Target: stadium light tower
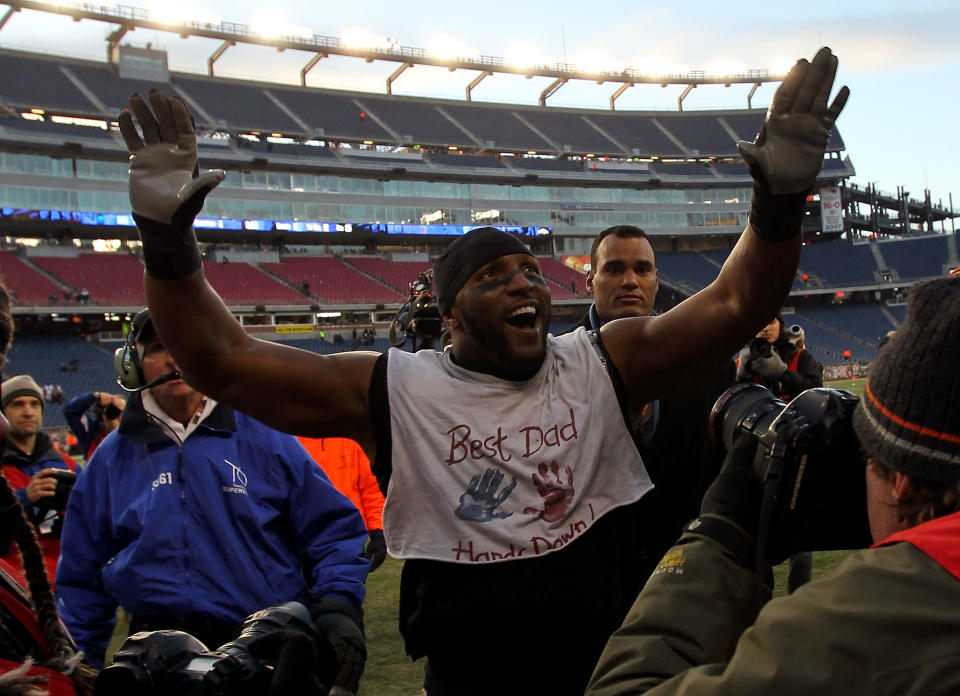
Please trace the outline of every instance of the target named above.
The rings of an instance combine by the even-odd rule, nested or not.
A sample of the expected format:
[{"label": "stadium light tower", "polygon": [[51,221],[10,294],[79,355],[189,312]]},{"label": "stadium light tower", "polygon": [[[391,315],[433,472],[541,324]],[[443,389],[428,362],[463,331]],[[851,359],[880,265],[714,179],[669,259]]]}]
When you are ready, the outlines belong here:
[{"label": "stadium light tower", "polygon": [[375,42],[319,35],[300,25],[277,22],[268,32],[249,25],[222,21],[219,16],[201,10],[176,13],[178,7],[162,5],[157,12],[138,7],[77,2],[52,3],[41,0],[3,0],[9,8],[0,20],[1,30],[14,13],[24,9],[70,16],[76,21],[91,20],[118,26],[107,35],[108,61],[113,63],[120,40],[131,31],[142,29],[176,33],[185,39],[192,36],[215,39],[221,42],[207,62],[209,75],[213,75],[214,65],[227,49],[238,44],[249,44],[304,51],[314,55],[300,71],[300,83],[305,86],[307,73],[323,58],[333,55],[364,59],[368,62],[385,61],[401,64],[386,80],[386,92],[391,95],[393,84],[403,72],[418,65],[477,71],[478,75],[466,86],[466,98],[470,102],[472,91],[482,80],[495,74],[509,74],[552,78],[553,82],[540,94],[539,105],[546,106],[547,99],[570,81],[612,82],[621,84],[610,98],[611,110],[627,88],[640,84],[661,85],[683,85],[686,89],[678,101],[678,109],[683,110],[683,100],[696,86],[710,84],[729,86],[733,84],[749,84],[753,86],[748,99],[748,108],[752,108],[751,99],[757,87],[766,82],[780,82],[786,73],[767,69],[749,69],[727,66],[734,74],[718,74],[686,69],[660,73],[632,68],[613,69],[608,66],[595,70],[569,63],[553,62],[540,58],[528,65],[520,65],[500,57],[483,55],[439,56],[423,48],[406,46],[385,37]]}]

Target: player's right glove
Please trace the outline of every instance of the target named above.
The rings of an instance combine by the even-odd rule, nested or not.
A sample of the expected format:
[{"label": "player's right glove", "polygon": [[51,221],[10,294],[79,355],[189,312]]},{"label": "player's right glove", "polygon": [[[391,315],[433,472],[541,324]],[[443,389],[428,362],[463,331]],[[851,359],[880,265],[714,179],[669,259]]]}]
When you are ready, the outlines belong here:
[{"label": "player's right glove", "polygon": [[192,120],[184,103],[178,97],[168,98],[153,88],[148,94],[149,106],[138,93],[131,96],[130,107],[137,120],[126,110],[118,116],[119,128],[130,153],[129,190],[132,210],[143,246],[145,267],[148,274],[155,278],[172,279],[186,277],[201,267],[201,258],[193,228],[193,220],[202,208],[205,198],[225,177],[223,170],[213,170],[199,176],[196,137]]}]

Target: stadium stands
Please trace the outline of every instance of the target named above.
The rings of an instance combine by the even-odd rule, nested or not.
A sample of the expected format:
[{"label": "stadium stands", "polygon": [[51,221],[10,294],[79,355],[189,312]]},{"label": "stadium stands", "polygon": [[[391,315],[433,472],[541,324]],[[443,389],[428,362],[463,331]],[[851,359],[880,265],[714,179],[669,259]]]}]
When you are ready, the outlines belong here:
[{"label": "stadium stands", "polygon": [[[14,252],[1,252],[0,257],[0,275],[13,297],[14,306],[58,304],[62,302],[61,287],[20,259]],[[57,302],[51,302],[51,297],[55,298]]]},{"label": "stadium stands", "polygon": [[30,260],[39,267],[56,277],[76,292],[87,289],[90,297],[90,303],[102,306],[142,306],[146,303],[143,288],[143,266],[136,257],[123,253],[106,254],[100,253],[83,253],[76,257],[32,256]]},{"label": "stadium stands", "polygon": [[358,105],[387,124],[403,143],[444,146],[453,145],[471,147],[477,145],[467,134],[439,112],[436,107],[417,102],[395,98],[366,94],[356,99]]},{"label": "stadium stands", "polygon": [[367,140],[386,141],[392,137],[374,118],[363,116],[363,109],[353,101],[354,95],[316,90],[285,87],[270,85],[270,92],[295,113],[311,128],[310,134],[320,137],[358,141]]},{"label": "stadium stands", "polygon": [[907,307],[906,303],[900,303],[898,304],[888,304],[887,307],[896,320],[902,324],[906,318],[906,311]]},{"label": "stadium stands", "polygon": [[63,67],[68,73],[79,80],[84,86],[104,108],[99,110],[115,116],[129,106],[129,98],[131,94],[138,93],[145,97],[149,89],[154,88],[168,95],[174,94],[170,84],[162,82],[151,82],[140,79],[121,78],[114,70],[105,65],[72,63]]},{"label": "stadium stands", "polygon": [[[174,84],[178,92],[188,97],[188,101],[200,107],[194,110],[194,118],[200,123],[212,127],[224,127],[229,126],[249,130],[290,134],[303,133],[303,128],[265,94],[262,86],[239,83],[231,83],[218,79],[178,74],[174,79]],[[204,117],[205,112],[214,120],[211,122]]]},{"label": "stadium stands", "polygon": [[716,116],[708,115],[687,116],[680,114],[671,115],[661,114],[655,118],[669,133],[682,142],[692,155],[726,155],[731,156],[737,154],[736,142],[722,126]]},{"label": "stadium stands", "polygon": [[600,112],[590,114],[587,118],[634,155],[642,157],[657,156],[673,157],[686,156],[686,153],[655,125],[649,115],[626,112],[609,113]]},{"label": "stadium stands", "polygon": [[890,268],[896,269],[901,280],[914,280],[941,275],[949,257],[948,243],[953,240],[947,235],[900,240],[893,242],[878,242],[878,249]]},{"label": "stadium stands", "polygon": [[656,264],[662,280],[675,282],[695,290],[701,289],[715,280],[719,271],[717,266],[699,253],[692,251],[681,251],[677,252],[659,251],[656,255]]},{"label": "stadium stands", "polygon": [[406,298],[406,292],[402,294],[352,268],[339,259],[326,257],[294,257],[285,259],[279,263],[261,263],[261,267],[297,287],[301,287],[304,282],[308,283],[310,295],[323,301],[344,304],[390,303],[403,302]]},{"label": "stadium stands", "polygon": [[[586,293],[585,284],[585,275],[550,257],[537,257],[543,275],[555,284],[575,297],[585,298],[590,296]],[[554,298],[561,299],[557,294],[553,293]]]},{"label": "stadium stands", "polygon": [[99,110],[59,68],[58,63],[50,60],[5,51],[0,53],[0,75],[4,76],[0,88],[0,99],[5,104],[28,110],[35,107],[89,115],[96,115]]},{"label": "stadium stands", "polygon": [[604,135],[590,124],[581,114],[552,110],[553,111],[527,109],[520,113],[522,118],[560,147],[559,151],[581,153],[591,153],[599,155],[621,155],[625,154],[617,144]]},{"label": "stadium stands", "polygon": [[765,114],[765,110],[753,110],[755,111],[737,113],[733,112],[724,113],[720,117],[731,129],[735,133],[739,140],[753,141],[762,125]]},{"label": "stadium stands", "polygon": [[[830,363],[842,359],[844,350],[850,350],[854,359],[868,361],[874,358],[880,340],[887,332],[895,327],[876,305],[864,304],[850,304],[831,307],[806,307],[796,312],[795,321],[805,329],[807,346],[829,350],[835,356]],[[811,335],[811,327],[818,327],[822,332],[814,328]],[[791,321],[785,316],[785,321]]]},{"label": "stadium stands", "polygon": [[250,264],[241,262],[204,262],[204,272],[209,282],[225,301],[232,304],[249,305],[305,304],[307,300],[303,294],[296,291]]},{"label": "stadium stands", "polygon": [[554,150],[553,146],[532,130],[505,107],[485,106],[475,106],[455,104],[444,104],[442,108],[471,133],[479,138],[485,146],[502,150],[532,150],[540,152],[549,152]]},{"label": "stadium stands", "polygon": [[841,287],[855,285],[871,285],[877,282],[875,275],[876,263],[868,244],[853,245],[842,241],[831,243],[808,244],[803,247],[799,270],[814,275],[825,285],[832,287]]},{"label": "stadium stands", "polygon": [[405,297],[409,294],[409,284],[416,280],[419,273],[432,269],[432,263],[428,261],[411,261],[399,262],[391,261],[378,257],[345,257],[343,260],[345,264],[352,267],[390,287]]}]

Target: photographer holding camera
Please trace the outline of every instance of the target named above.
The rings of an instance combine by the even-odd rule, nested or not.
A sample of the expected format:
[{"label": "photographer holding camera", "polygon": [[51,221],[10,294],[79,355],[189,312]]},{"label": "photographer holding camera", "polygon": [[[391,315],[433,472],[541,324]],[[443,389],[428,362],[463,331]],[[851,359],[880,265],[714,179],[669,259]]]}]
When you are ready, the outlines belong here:
[{"label": "photographer holding camera", "polygon": [[200,393],[180,377],[178,367],[154,329],[147,309],[135,315],[126,343],[114,356],[119,385],[132,393],[118,428],[101,443],[80,476],[70,499],[57,575],[60,613],[91,665],[100,666],[112,634],[118,605],[130,614],[130,633],[181,630],[213,650],[233,639],[247,615],[279,602],[294,601],[307,607],[320,650],[329,646],[337,655],[336,685],[355,693],[366,657],[361,610],[369,564],[362,551],[368,535],[358,510],[336,490],[294,437],[277,431]]},{"label": "photographer holding camera", "polygon": [[798,325],[786,327],[782,316],[778,314],[760,331],[751,343],[742,349],[737,360],[737,380],[741,382],[752,381],[762,384],[785,401],[789,401],[805,390],[822,386],[823,368],[803,345],[803,331]]},{"label": "photographer holding camera", "polygon": [[[10,425],[10,431],[2,451],[2,472],[36,529],[49,579],[53,583],[60,550],[60,535],[64,512],[75,476],[76,464],[72,458],[57,451],[48,435],[41,430],[44,404],[42,390],[30,375],[19,375],[2,382],[2,410]],[[19,555],[14,549],[4,557],[17,571],[22,569]]]},{"label": "photographer holding camera", "polygon": [[126,400],[123,396],[100,391],[81,393],[72,398],[63,406],[63,414],[72,432],[77,438],[80,449],[84,454],[86,460],[90,459],[95,449],[103,439],[119,425],[121,415],[126,404]]},{"label": "photographer holding camera", "polygon": [[[720,475],[704,498],[700,515],[661,562],[619,630],[610,639],[586,692],[592,696],[631,694],[745,694],[781,696],[814,692],[872,696],[960,694],[960,431],[960,277],[916,285],[909,297],[906,323],[879,353],[850,426],[837,419],[831,433],[852,429],[867,457],[865,491],[847,493],[864,498],[873,547],[856,552],[831,574],[769,604],[768,568],[800,548],[825,548],[831,534],[843,535],[864,521],[825,521],[830,505],[819,507],[820,538],[813,542],[789,522],[793,496],[789,480],[772,516],[765,513],[767,475],[757,475],[757,461],[784,458],[788,437],[833,409],[806,409],[807,396],[826,391],[829,399],[844,395],[829,389],[806,392],[784,409],[763,435],[736,437]],[[857,491],[850,474],[861,466],[849,447],[825,451],[836,458],[829,467],[817,456],[791,457],[794,474],[804,467],[821,478],[812,494],[837,498],[844,488]],[[815,448],[819,435],[797,449]],[[760,522],[763,518],[774,520],[768,529]]]}]

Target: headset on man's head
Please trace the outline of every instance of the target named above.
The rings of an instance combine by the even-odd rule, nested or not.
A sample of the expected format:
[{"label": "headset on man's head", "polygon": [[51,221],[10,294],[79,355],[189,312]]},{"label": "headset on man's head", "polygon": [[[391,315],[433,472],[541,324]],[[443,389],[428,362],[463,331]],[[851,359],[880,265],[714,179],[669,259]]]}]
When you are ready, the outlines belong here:
[{"label": "headset on man's head", "polygon": [[175,370],[147,383],[143,370],[140,351],[140,340],[148,326],[153,330],[149,310],[145,308],[135,314],[122,347],[116,349],[114,356],[114,367],[117,378],[117,384],[124,390],[128,392],[138,392],[180,377],[180,373]]}]

